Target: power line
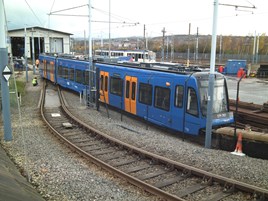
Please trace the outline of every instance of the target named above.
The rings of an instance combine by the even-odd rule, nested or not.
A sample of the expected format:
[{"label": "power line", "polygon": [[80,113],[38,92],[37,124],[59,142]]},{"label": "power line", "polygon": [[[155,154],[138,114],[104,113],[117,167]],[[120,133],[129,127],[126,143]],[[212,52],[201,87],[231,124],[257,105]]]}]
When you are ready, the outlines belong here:
[{"label": "power line", "polygon": [[79,6],[69,8],[56,11],[51,12],[49,13],[50,15],[56,13],[66,11],[75,9],[87,6],[89,5],[87,4]]},{"label": "power line", "polygon": [[[79,8],[86,6],[88,6],[88,4],[86,4],[84,5],[78,6],[64,9],[56,11],[50,12],[49,15],[61,16],[65,16],[80,17],[89,17],[88,15],[84,15],[68,14],[55,14],[57,13],[65,11],[67,11]],[[100,21],[93,21],[91,22],[107,23],[113,23],[129,25],[135,26],[139,24],[139,22],[128,22],[124,21],[120,22],[116,22]],[[90,8],[103,12],[101,13],[103,13],[107,14],[108,12],[98,9],[97,9],[93,7]],[[118,16],[118,18],[124,18],[119,16]]]},{"label": "power line", "polygon": [[27,1],[28,0],[25,0],[25,1],[29,8],[36,18],[42,27],[42,24],[40,20],[31,7]]},{"label": "power line", "polygon": [[[118,15],[112,14],[112,17],[117,19],[122,20],[126,19],[130,21],[134,21],[132,20]],[[110,12],[106,11],[93,7],[93,9],[107,15],[109,15],[109,13]]]},{"label": "power line", "polygon": [[55,0],[54,0],[51,7],[50,12],[50,14],[54,6]]},{"label": "power line", "polygon": [[252,6],[245,6],[241,5],[227,4],[219,3],[219,5],[228,6],[234,7],[237,8],[247,8],[256,9],[255,5],[252,4]]}]

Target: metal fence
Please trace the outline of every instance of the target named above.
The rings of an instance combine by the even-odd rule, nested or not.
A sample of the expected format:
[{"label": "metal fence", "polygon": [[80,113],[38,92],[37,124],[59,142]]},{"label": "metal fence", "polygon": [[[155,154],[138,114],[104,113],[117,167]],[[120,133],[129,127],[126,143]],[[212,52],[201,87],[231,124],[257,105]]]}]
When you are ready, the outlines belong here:
[{"label": "metal fence", "polygon": [[[249,63],[253,64],[260,63],[268,63],[268,55],[258,55],[252,56],[254,55],[250,55],[244,54],[246,55],[238,54],[216,54],[216,63],[221,64],[227,63],[225,62],[230,59],[246,60],[248,64]],[[172,53],[168,52],[170,53],[165,53],[163,62],[164,61],[180,62],[188,60],[187,59],[187,53],[180,53],[176,52]],[[208,63],[210,59],[210,53],[200,53],[196,54],[194,53],[190,53],[189,55],[189,59],[191,63],[196,63],[201,62]],[[161,61],[161,52],[156,52],[156,56],[157,60]]]}]

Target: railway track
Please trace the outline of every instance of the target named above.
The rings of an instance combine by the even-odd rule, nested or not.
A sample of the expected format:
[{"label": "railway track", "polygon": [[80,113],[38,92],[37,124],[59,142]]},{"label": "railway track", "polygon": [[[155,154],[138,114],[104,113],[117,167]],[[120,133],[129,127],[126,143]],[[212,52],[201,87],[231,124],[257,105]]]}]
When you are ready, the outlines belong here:
[{"label": "railway track", "polygon": [[148,152],[115,139],[89,126],[71,114],[66,107],[60,92],[58,93],[60,98],[61,106],[57,107],[44,107],[45,95],[46,88],[43,89],[41,108],[41,115],[49,130],[69,147],[76,152],[85,158],[116,175],[126,180],[130,183],[143,189],[166,200],[222,200],[226,199],[231,200],[260,199],[268,199],[268,190],[264,189],[214,174],[177,162],[168,159]]},{"label": "railway track", "polygon": [[[238,105],[237,116],[237,121],[241,124],[247,125],[253,128],[258,131],[259,130],[268,130],[268,104],[258,105],[250,103],[242,102],[239,101]],[[230,100],[230,110],[234,112],[235,114],[236,108],[236,103],[234,100]]]}]

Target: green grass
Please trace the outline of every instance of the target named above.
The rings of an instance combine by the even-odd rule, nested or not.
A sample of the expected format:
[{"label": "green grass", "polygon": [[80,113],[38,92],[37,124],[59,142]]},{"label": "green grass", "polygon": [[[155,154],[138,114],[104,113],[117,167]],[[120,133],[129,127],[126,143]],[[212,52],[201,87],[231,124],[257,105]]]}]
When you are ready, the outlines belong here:
[{"label": "green grass", "polygon": [[[16,107],[17,105],[17,97],[18,97],[15,93],[15,88],[16,90],[15,86],[14,79],[11,78],[9,81],[9,85],[10,99],[10,106],[12,107]],[[22,96],[26,95],[25,94],[25,85],[26,85],[25,81],[20,81],[16,80],[17,90],[18,93]]]}]

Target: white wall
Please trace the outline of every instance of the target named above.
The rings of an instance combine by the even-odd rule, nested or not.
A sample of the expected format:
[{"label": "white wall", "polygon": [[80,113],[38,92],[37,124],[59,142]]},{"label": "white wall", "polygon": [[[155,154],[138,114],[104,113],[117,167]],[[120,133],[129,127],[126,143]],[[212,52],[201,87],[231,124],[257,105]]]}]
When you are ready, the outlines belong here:
[{"label": "white wall", "polygon": [[[35,28],[33,33],[30,28],[28,28],[26,32],[27,57],[29,58],[31,57],[31,53],[30,49],[32,46],[30,43],[30,37],[32,37],[32,33],[34,38],[35,37],[43,37],[44,39],[44,52],[49,53],[55,46],[51,49],[51,45],[50,41],[53,41],[53,39],[57,39],[57,45],[58,45],[56,49],[58,53],[59,52],[69,54],[70,52],[70,35],[50,30],[46,30]],[[20,37],[24,38],[25,37],[25,33],[23,29],[22,30],[14,31],[9,31],[8,36],[11,37]],[[8,47],[8,51],[10,54],[11,50],[11,46]],[[52,45],[54,45],[53,42]]]}]

